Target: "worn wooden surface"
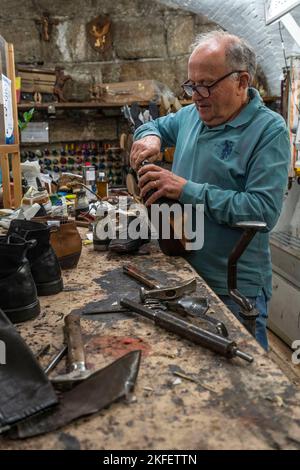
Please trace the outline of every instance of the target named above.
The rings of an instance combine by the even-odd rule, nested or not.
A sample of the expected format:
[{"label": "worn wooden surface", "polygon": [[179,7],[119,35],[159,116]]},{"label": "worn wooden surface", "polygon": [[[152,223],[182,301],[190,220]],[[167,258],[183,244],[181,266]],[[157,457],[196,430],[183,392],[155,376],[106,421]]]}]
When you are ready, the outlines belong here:
[{"label": "worn wooden surface", "polygon": [[[241,349],[255,356],[254,362],[249,364],[237,358],[229,360],[162,330],[143,318],[128,314],[99,315],[81,320],[89,367],[97,368],[102,367],[129,350],[142,349],[143,353],[140,370],[134,392],[131,396],[88,418],[82,419],[55,432],[22,441],[10,441],[0,438],[0,449],[275,449],[279,448],[290,449],[300,448],[300,393],[268,356],[217,298],[202,280],[198,277],[198,293],[209,297],[211,313],[225,322],[230,332],[230,336],[236,340]],[[64,273],[65,291],[55,296],[41,298],[42,312],[38,319],[19,326],[21,334],[36,354],[47,344],[51,345],[50,351],[40,360],[44,366],[61,347],[63,340],[63,317],[72,311],[80,312],[111,305],[124,295],[132,296],[138,294],[138,283],[122,274],[122,265],[129,262],[134,263],[166,284],[188,278],[195,274],[183,259],[166,257],[153,246],[150,255],[119,256],[94,252],[92,246],[85,246],[78,267]],[[173,375],[178,371],[191,378],[194,382]],[[66,362],[62,361],[53,374],[64,370]]]}]

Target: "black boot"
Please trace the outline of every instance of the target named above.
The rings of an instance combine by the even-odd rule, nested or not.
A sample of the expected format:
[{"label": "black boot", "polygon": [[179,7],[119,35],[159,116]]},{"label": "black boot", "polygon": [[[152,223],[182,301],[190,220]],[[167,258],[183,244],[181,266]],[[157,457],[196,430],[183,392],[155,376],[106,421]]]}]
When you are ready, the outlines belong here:
[{"label": "black boot", "polygon": [[40,312],[40,307],[34,280],[32,276],[29,263],[26,257],[27,250],[31,248],[34,242],[30,241],[28,242],[20,237],[14,235],[7,237],[0,237],[0,307],[11,321],[14,323],[22,322],[36,317]]},{"label": "black boot", "polygon": [[[132,239],[129,234],[128,230],[130,223],[138,218],[134,215],[129,215],[127,218],[127,224],[123,225],[119,224],[117,229],[116,238],[112,239],[108,247],[108,251],[123,254],[127,254],[137,252],[142,245],[149,242],[149,239],[144,239],[140,237],[136,239]],[[140,224],[139,222],[135,231],[139,232],[140,228]]]},{"label": "black boot", "polygon": [[28,252],[28,258],[33,278],[37,288],[37,292],[39,296],[56,294],[63,290],[63,282],[59,262],[53,249],[50,244],[50,227],[41,223],[22,220],[13,220],[10,225],[8,234],[16,233],[21,236],[26,240],[36,240],[37,242],[36,246]]}]

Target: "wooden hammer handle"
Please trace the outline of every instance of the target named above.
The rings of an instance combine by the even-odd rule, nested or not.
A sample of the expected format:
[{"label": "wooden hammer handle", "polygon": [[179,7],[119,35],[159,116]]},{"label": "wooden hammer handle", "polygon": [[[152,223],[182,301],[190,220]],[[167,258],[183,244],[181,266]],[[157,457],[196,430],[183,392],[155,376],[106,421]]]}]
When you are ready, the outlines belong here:
[{"label": "wooden hammer handle", "polygon": [[68,347],[68,359],[70,370],[75,370],[79,369],[81,370],[85,370],[85,354],[81,331],[80,321],[80,317],[70,314],[65,317],[65,331]]}]

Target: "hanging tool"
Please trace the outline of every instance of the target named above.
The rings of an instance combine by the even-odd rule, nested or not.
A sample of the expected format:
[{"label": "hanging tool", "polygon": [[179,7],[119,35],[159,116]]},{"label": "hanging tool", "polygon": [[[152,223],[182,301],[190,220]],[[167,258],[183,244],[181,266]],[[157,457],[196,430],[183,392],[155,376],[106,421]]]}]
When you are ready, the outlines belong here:
[{"label": "hanging tool", "polygon": [[243,320],[243,322],[248,331],[255,337],[256,319],[259,314],[255,307],[251,303],[248,298],[243,295],[237,288],[237,262],[257,232],[266,229],[266,223],[258,221],[246,221],[237,223],[235,227],[244,230],[238,242],[234,247],[228,259],[228,294],[241,308],[239,313]]}]

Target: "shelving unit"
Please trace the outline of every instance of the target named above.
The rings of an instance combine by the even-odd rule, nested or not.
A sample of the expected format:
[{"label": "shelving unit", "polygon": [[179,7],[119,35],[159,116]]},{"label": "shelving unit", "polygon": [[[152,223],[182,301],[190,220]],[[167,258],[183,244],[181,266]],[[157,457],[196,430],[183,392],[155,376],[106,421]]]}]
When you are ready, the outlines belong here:
[{"label": "shelving unit", "polygon": [[[7,75],[11,82],[12,107],[13,111],[14,131],[14,144],[4,144],[0,145],[0,159],[2,174],[3,196],[3,202],[4,208],[18,207],[20,205],[22,197],[21,171],[20,162],[19,138],[18,125],[18,116],[16,98],[15,76],[14,55],[14,49],[12,44],[7,44],[8,57],[7,58]],[[10,182],[10,162],[11,160],[11,165],[13,181],[13,191]]]},{"label": "shelving unit", "polygon": [[[37,103],[33,102],[23,103],[18,104],[18,108],[20,111],[29,109],[33,107],[38,110],[47,110],[50,105],[54,106],[58,109],[88,109],[115,108],[119,108],[123,105],[112,103],[110,104],[106,103],[102,103],[94,101],[89,102],[53,102]],[[147,106],[149,103],[145,101],[139,102],[139,106]]]}]

